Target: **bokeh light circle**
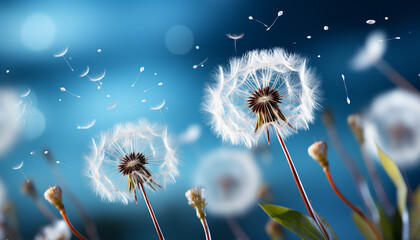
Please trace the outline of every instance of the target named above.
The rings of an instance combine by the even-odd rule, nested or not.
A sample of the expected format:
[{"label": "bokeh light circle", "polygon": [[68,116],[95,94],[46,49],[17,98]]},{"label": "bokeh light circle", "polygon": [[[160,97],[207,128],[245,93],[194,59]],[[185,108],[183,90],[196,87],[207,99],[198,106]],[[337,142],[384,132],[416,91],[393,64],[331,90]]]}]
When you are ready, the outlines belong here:
[{"label": "bokeh light circle", "polygon": [[23,43],[27,48],[31,50],[38,51],[43,50],[47,48],[51,45],[55,38],[56,28],[55,30],[55,25],[52,19],[44,14],[37,13],[29,16],[23,23],[21,30],[21,39]]},{"label": "bokeh light circle", "polygon": [[166,32],[165,39],[165,44],[168,49],[172,54],[179,55],[183,55],[187,53],[191,50],[193,46],[194,38],[192,31],[187,27],[182,25],[176,25],[172,27]]}]

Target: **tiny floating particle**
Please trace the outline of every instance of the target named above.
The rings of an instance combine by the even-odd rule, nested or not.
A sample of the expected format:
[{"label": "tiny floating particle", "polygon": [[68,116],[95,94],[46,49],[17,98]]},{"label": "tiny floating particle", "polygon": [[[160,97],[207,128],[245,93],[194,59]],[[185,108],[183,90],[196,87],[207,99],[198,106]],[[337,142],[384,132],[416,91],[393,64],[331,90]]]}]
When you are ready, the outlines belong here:
[{"label": "tiny floating particle", "polygon": [[366,21],[367,24],[372,25],[376,23],[376,21],[372,19],[370,19]]},{"label": "tiny floating particle", "polygon": [[102,52],[102,49],[97,49],[97,52],[100,53]]},{"label": "tiny floating particle", "polygon": [[330,29],[329,28],[328,26],[324,26],[324,28],[322,28],[326,31]]},{"label": "tiny floating particle", "polygon": [[383,19],[387,20],[390,18],[386,17]]},{"label": "tiny floating particle", "polygon": [[49,153],[48,150],[45,150],[44,153],[44,155],[47,155]]},{"label": "tiny floating particle", "polygon": [[59,102],[63,101],[61,100],[63,99],[58,99]]},{"label": "tiny floating particle", "polygon": [[195,48],[198,50],[200,47],[197,45]]},{"label": "tiny floating particle", "polygon": [[320,55],[316,56],[319,58],[322,56]]},{"label": "tiny floating particle", "polygon": [[146,102],[146,99],[142,99],[141,101],[142,103]]},{"label": "tiny floating particle", "polygon": [[307,37],[307,39],[311,39],[312,38],[309,34]]},{"label": "tiny floating particle", "polygon": [[32,151],[31,150],[30,155],[34,155],[35,153],[36,152]]},{"label": "tiny floating particle", "polygon": [[106,97],[109,98],[110,98],[110,94],[107,94]]},{"label": "tiny floating particle", "polygon": [[10,70],[8,68],[6,71],[6,74],[9,74],[10,72]]}]

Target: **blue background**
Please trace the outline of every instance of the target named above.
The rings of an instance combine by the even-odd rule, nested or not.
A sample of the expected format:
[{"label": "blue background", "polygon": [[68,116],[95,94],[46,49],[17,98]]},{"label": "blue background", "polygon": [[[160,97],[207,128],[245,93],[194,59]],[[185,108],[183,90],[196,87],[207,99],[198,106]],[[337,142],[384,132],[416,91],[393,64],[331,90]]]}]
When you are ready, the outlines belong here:
[{"label": "blue background", "polygon": [[[346,117],[351,113],[365,109],[376,95],[395,87],[374,68],[361,72],[353,72],[349,66],[350,59],[363,44],[367,35],[375,29],[382,29],[391,37],[400,36],[401,40],[389,41],[384,59],[416,86],[420,87],[418,56],[420,52],[419,41],[420,22],[419,5],[416,1],[261,1],[215,0],[211,1],[135,1],[131,2],[81,1],[1,1],[0,6],[0,83],[4,86],[12,86],[23,92],[28,87],[32,89],[31,98],[45,115],[46,127],[42,135],[34,140],[21,139],[15,147],[0,163],[0,176],[8,189],[8,196],[17,207],[20,230],[25,239],[31,239],[42,225],[48,224],[28,197],[21,195],[19,188],[24,179],[18,171],[11,170],[13,166],[24,160],[23,170],[35,183],[41,193],[47,188],[56,184],[41,153],[43,147],[48,146],[58,160],[70,166],[59,165],[60,170],[97,225],[102,239],[156,239],[156,234],[144,203],[126,205],[105,203],[90,190],[88,180],[83,174],[84,163],[83,155],[89,152],[90,132],[77,130],[75,126],[97,118],[96,125],[89,130],[93,135],[111,127],[116,123],[144,118],[166,124],[174,135],[181,133],[191,124],[198,123],[203,126],[203,134],[199,141],[191,145],[180,146],[179,156],[182,162],[176,184],[168,185],[167,189],[149,195],[163,231],[167,239],[203,239],[202,229],[192,209],[187,204],[184,193],[193,186],[193,174],[201,154],[223,145],[205,124],[206,120],[200,109],[205,83],[212,81],[212,74],[217,64],[224,64],[235,54],[232,41],[226,37],[225,33],[245,33],[245,37],[237,42],[238,56],[251,49],[281,47],[309,58],[309,62],[322,80],[323,97],[322,106],[331,108],[336,116],[336,125],[345,146],[361,167],[363,166],[358,148],[346,124]],[[361,239],[351,219],[350,211],[332,192],[319,166],[307,156],[306,149],[315,140],[328,140],[318,112],[317,119],[308,132],[301,132],[286,141],[314,207],[328,220],[341,239]],[[271,147],[274,157],[272,164],[260,163],[266,181],[273,187],[275,203],[305,212],[279,144],[273,143]],[[55,37],[47,48],[36,52],[23,45],[21,29],[26,18],[35,13],[45,14],[55,24]],[[193,32],[193,46],[186,55],[173,55],[165,46],[165,34],[174,25],[184,25]],[[329,152],[331,168],[337,184],[353,203],[362,205],[349,174],[333,150]],[[264,230],[267,216],[256,204],[246,215],[237,219],[251,239],[269,239]],[[208,220],[214,239],[233,239],[225,220],[208,215]],[[112,97],[108,98],[91,82],[78,76],[85,68],[88,64],[93,72],[99,73],[106,68],[106,76],[103,80],[103,90]],[[249,14],[269,25],[274,19],[280,9],[285,13],[268,33],[263,26],[248,19]],[[67,55],[76,72],[71,72],[63,60],[52,56],[66,46],[70,47]],[[390,181],[379,168],[390,198],[394,201],[395,191]],[[412,188],[420,182],[417,168],[407,172]],[[81,229],[80,217],[71,205],[67,204],[70,218]],[[341,76],[342,72],[346,77],[351,104],[347,105]],[[168,110],[150,111],[150,107],[158,104],[165,98]],[[42,39],[51,29],[39,28],[32,37]],[[63,87],[83,97],[79,100],[58,90]],[[141,65],[145,70],[134,88],[130,87],[137,75]],[[207,57],[204,68],[191,68]],[[162,81],[164,85],[144,93],[142,92]],[[113,102],[119,102],[117,109],[105,110]],[[366,25],[366,19],[376,19],[376,25]],[[182,46],[184,38],[180,34],[179,39],[171,39]],[[291,233],[287,232],[288,239],[297,239]],[[325,25],[330,26],[328,31],[322,30]],[[147,103],[140,103],[141,99],[147,99]]]}]

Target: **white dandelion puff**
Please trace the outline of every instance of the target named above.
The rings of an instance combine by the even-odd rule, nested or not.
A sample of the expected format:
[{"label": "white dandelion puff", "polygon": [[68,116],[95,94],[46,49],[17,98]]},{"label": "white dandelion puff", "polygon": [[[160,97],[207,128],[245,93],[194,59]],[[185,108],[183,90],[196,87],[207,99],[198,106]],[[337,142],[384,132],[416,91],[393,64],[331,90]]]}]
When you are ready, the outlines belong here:
[{"label": "white dandelion puff", "polygon": [[94,126],[95,122],[96,124],[96,119],[94,119],[86,124],[82,125],[79,125],[78,124],[77,129],[82,130],[89,129]]},{"label": "white dandelion puff", "polygon": [[204,186],[206,190],[206,196],[208,212],[216,215],[231,216],[242,214],[256,204],[258,188],[261,186],[261,172],[251,153],[245,150],[225,149],[217,149],[205,155],[201,161],[195,173],[195,183],[200,186]]},{"label": "white dandelion puff", "polygon": [[372,103],[370,107],[364,116],[364,133],[366,141],[366,146],[371,154],[377,158],[377,150],[375,142],[385,150],[398,166],[405,169],[416,166],[420,163],[420,128],[417,126],[420,121],[420,98],[417,94],[401,89],[396,89],[378,96]]},{"label": "white dandelion puff", "polygon": [[210,116],[210,124],[215,132],[225,141],[229,141],[233,144],[243,144],[250,148],[256,145],[262,134],[269,126],[273,126],[283,138],[300,129],[308,129],[310,124],[314,119],[314,111],[318,106],[318,82],[312,70],[307,67],[305,59],[293,54],[289,54],[279,47],[271,50],[256,50],[248,52],[241,58],[232,58],[228,66],[224,67],[219,66],[219,70],[215,77],[217,82],[206,87],[205,101],[203,105],[204,109]]},{"label": "white dandelion puff", "polygon": [[121,202],[125,204],[134,199],[137,200],[136,193],[136,188],[143,189],[143,185],[155,190],[164,186],[169,182],[174,182],[175,178],[178,174],[177,166],[178,164],[174,148],[168,136],[166,127],[161,126],[149,123],[145,120],[140,120],[135,123],[128,123],[115,125],[114,128],[106,132],[101,133],[99,139],[92,139],[91,151],[89,155],[85,156],[87,167],[86,175],[90,178],[92,187],[96,194],[105,200],[112,202]]},{"label": "white dandelion puff", "polygon": [[65,221],[63,220],[57,220],[51,224],[44,227],[42,229],[35,237],[35,240],[45,240],[43,239],[52,240],[59,240],[57,239],[64,240],[70,240],[72,236],[72,234]]}]

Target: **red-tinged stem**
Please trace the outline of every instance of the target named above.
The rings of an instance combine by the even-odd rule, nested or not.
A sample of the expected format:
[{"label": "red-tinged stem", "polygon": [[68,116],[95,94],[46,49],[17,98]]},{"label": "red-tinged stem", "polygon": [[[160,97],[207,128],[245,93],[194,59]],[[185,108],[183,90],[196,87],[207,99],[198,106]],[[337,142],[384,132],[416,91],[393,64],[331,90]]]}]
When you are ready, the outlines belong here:
[{"label": "red-tinged stem", "polygon": [[330,173],[329,168],[323,168],[324,171],[331,186],[338,197],[349,207],[365,221],[374,233],[377,239],[380,240],[381,238],[380,234],[377,231],[375,227],[371,221],[366,217],[364,213],[354,206],[349,200],[344,197],[335,184]]},{"label": "red-tinged stem", "polygon": [[206,240],[211,240],[211,236],[209,228],[206,220],[204,216],[201,220],[200,218],[200,220],[203,226],[204,232],[205,230]]},{"label": "red-tinged stem", "polygon": [[314,219],[318,226],[322,231],[325,237],[329,240],[330,238],[327,232],[317,216],[308,198],[302,183],[292,160],[288,150],[282,138],[277,130],[276,131],[277,137],[280,143],[284,153],[286,157],[293,176],[299,191],[302,199],[305,205],[310,216]]},{"label": "red-tinged stem", "polygon": [[142,192],[143,196],[147,206],[152,219],[158,236],[160,240],[164,240],[164,237],[161,230],[151,205],[149,201],[144,188],[143,183],[138,183],[139,188]]},{"label": "red-tinged stem", "polygon": [[81,240],[87,240],[87,238],[86,238],[76,230],[68,218],[64,208],[60,212],[60,213],[70,229],[76,237],[80,239]]},{"label": "red-tinged stem", "polygon": [[375,66],[379,71],[380,72],[398,87],[411,91],[417,94],[420,94],[419,90],[416,88],[406,79],[400,74],[389,64],[384,60],[380,60]]}]

